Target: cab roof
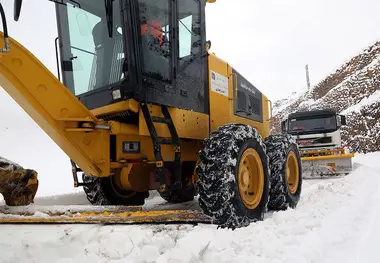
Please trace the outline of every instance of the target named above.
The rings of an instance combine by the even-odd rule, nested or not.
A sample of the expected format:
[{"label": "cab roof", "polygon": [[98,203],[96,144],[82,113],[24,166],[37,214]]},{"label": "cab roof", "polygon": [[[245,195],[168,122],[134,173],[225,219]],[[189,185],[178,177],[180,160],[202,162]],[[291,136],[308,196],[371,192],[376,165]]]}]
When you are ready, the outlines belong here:
[{"label": "cab roof", "polygon": [[304,111],[300,111],[293,113],[289,114],[288,118],[291,119],[303,118],[307,117],[326,116],[331,116],[336,115],[336,111],[332,109],[323,109],[325,110],[320,110]]}]

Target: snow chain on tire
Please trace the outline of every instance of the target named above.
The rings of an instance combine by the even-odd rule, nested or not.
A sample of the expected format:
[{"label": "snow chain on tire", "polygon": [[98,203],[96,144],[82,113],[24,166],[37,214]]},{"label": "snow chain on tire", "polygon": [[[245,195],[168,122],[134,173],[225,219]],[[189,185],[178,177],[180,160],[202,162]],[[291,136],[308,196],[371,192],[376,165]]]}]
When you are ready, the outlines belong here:
[{"label": "snow chain on tire", "polygon": [[[269,158],[269,165],[271,172],[271,187],[268,208],[270,210],[286,210],[288,207],[295,208],[300,198],[302,183],[302,170],[299,150],[297,145],[292,137],[288,135],[271,135],[264,141],[267,148],[267,154]],[[293,151],[297,156],[299,171],[299,183],[296,191],[293,195],[289,190],[286,178],[286,164],[289,151]]]},{"label": "snow chain on tire", "polygon": [[[204,213],[212,218],[214,222],[222,228],[231,228],[233,229],[249,225],[251,221],[262,220],[267,208],[267,204],[269,197],[269,176],[268,159],[266,155],[266,150],[260,134],[253,127],[242,124],[229,124],[221,127],[210,135],[210,137],[204,140],[204,149],[201,150],[199,155],[200,161],[196,169],[199,179],[198,183],[199,193],[199,204]],[[242,153],[246,148],[253,148],[260,156],[264,174],[264,187],[262,196],[259,205],[253,209],[248,209],[244,204],[239,194],[237,174]]]}]

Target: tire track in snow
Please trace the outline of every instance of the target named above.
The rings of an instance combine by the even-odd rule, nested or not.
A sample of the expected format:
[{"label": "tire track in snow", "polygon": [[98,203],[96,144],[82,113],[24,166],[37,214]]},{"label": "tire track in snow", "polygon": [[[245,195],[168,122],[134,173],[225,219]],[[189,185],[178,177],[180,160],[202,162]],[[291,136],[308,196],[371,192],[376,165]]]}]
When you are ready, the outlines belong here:
[{"label": "tire track in snow", "polygon": [[[373,176],[376,176],[376,180],[374,180],[374,184],[377,187],[373,187],[371,192],[368,192],[368,196],[369,196],[371,200],[362,206],[367,206],[368,215],[366,216],[362,225],[365,228],[360,230],[360,233],[362,233],[357,245],[356,260],[352,262],[379,262],[378,249],[377,245],[379,241],[380,233],[380,208],[378,204],[380,203],[380,172],[378,172]],[[373,163],[365,165],[376,169],[380,168],[377,163]]]},{"label": "tire track in snow", "polygon": [[305,185],[298,208],[273,213],[265,220],[234,231],[222,229],[217,230],[216,226],[200,225],[194,227],[186,225],[170,226],[82,226],[21,226],[16,227],[0,226],[2,237],[0,244],[3,262],[22,262],[22,258],[34,262],[136,262],[176,262],[180,263],[215,262],[346,262],[355,257],[357,252],[365,253],[367,251],[353,249],[360,239],[364,247],[371,236],[360,235],[363,227],[356,222],[368,223],[369,212],[376,201],[372,200],[372,206],[364,207],[363,202],[378,189],[378,179],[373,169],[363,166],[348,176],[335,179],[305,181]]},{"label": "tire track in snow", "polygon": [[371,203],[372,203],[371,207],[372,211],[368,214],[369,222],[362,225],[366,228],[362,230],[364,233],[361,238],[358,245],[358,249],[356,255],[356,262],[379,262],[378,251],[378,247],[377,245],[379,240],[380,232],[379,225],[380,221],[379,210],[378,206],[380,199],[380,186],[379,188],[380,183],[378,181],[377,186],[377,190],[375,196],[373,196]]},{"label": "tire track in snow", "polygon": [[[375,170],[365,165],[361,165],[358,169],[348,176],[340,181],[336,181],[329,185],[319,185],[320,188],[325,188],[333,193],[328,199],[332,199],[329,203],[325,203],[326,213],[323,213],[323,220],[318,230],[313,234],[311,233],[301,238],[305,245],[312,246],[316,248],[308,248],[309,254],[314,255],[314,260],[310,260],[305,262],[357,262],[353,260],[360,252],[360,247],[358,250],[358,240],[363,240],[363,227],[372,215],[370,213],[371,206],[367,206],[368,201],[379,188],[379,173]],[[379,261],[364,261],[360,260],[358,262],[377,262]],[[317,209],[323,208],[322,202]],[[320,195],[321,200],[327,197]],[[371,231],[370,225],[367,231]]]}]

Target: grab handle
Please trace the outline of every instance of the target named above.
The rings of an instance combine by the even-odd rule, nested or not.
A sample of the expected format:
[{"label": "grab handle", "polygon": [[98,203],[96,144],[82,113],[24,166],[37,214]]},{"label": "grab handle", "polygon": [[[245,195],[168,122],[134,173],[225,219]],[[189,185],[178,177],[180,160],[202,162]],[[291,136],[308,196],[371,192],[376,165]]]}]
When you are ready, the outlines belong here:
[{"label": "grab handle", "polygon": [[273,108],[272,101],[268,99],[266,100],[269,102],[270,108],[270,118],[269,116],[268,121],[270,121],[272,119],[273,115]]}]

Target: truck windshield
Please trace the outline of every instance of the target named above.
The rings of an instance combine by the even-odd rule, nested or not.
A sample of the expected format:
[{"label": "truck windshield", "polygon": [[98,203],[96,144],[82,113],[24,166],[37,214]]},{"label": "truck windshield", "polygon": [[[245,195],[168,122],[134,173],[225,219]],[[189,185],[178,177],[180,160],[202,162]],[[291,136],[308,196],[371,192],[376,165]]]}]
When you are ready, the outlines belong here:
[{"label": "truck windshield", "polygon": [[109,37],[106,19],[106,15],[104,1],[82,0],[80,3],[80,7],[68,1],[66,6],[59,5],[59,9],[61,32],[60,38],[64,46],[63,65],[64,80],[67,87],[76,95],[78,95],[113,84],[120,81],[123,77],[124,50],[123,47],[121,24],[120,5],[119,0],[113,1],[113,34],[112,38]]},{"label": "truck windshield", "polygon": [[328,116],[330,117],[325,117],[298,119],[291,119],[289,120],[289,124],[288,133],[293,134],[306,134],[315,133],[332,132],[336,130],[337,130],[337,124],[336,117],[334,116]]}]

